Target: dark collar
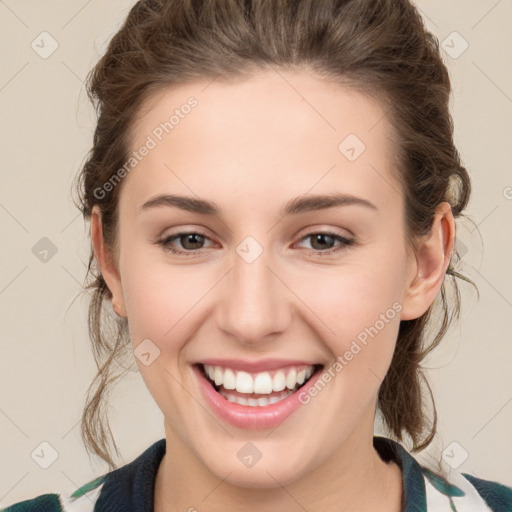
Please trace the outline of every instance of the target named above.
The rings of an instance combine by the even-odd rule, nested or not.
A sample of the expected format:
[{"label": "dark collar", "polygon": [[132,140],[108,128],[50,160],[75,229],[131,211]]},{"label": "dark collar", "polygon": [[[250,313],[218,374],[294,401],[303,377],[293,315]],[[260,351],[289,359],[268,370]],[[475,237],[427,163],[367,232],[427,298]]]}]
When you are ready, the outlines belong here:
[{"label": "dark collar", "polygon": [[[95,512],[153,512],[154,503],[153,498],[154,485],[159,465],[166,451],[166,439],[163,438],[153,444],[131,462],[105,475],[105,480],[95,507]],[[426,497],[424,481],[421,467],[415,459],[398,443],[386,437],[374,436],[373,445],[384,461],[393,460],[400,466],[402,472],[404,512],[426,512]]]},{"label": "dark collar", "polygon": [[414,457],[400,444],[388,438],[379,436],[373,436],[373,443],[374,447],[384,461],[392,460],[398,464],[401,469],[402,475],[402,483],[403,495],[402,493],[403,512],[427,512],[425,484],[421,467]]}]

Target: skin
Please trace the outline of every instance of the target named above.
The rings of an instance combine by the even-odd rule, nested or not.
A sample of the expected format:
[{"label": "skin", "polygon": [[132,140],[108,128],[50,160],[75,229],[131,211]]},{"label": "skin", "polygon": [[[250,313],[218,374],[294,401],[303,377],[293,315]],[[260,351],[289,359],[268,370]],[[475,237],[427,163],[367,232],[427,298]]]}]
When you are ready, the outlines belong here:
[{"label": "skin", "polygon": [[[115,254],[104,245],[99,209],[95,208],[91,221],[91,237],[98,262],[121,316],[127,317],[133,348],[149,337],[161,353],[148,367],[136,360],[147,387],[163,413],[167,450],[157,475],[154,493],[156,512],[196,509],[203,511],[247,510],[258,511],[399,511],[402,488],[399,466],[381,460],[372,443],[378,389],[391,363],[400,321],[416,318],[424,314],[440,290],[453,247],[455,227],[449,203],[440,203],[431,232],[422,238],[416,251],[409,250],[405,238],[404,204],[399,185],[393,181],[394,148],[385,111],[377,101],[349,88],[301,71],[263,71],[244,81],[199,81],[156,93],[145,106],[133,131],[132,150],[140,147],[154,128],[193,95],[199,103],[123,180],[119,206],[119,254]],[[273,430],[245,430],[225,423],[211,412],[193,378],[190,364],[207,357],[237,357],[243,359],[298,358],[331,366],[364,328],[374,324],[397,300],[403,307],[317,395]],[[358,205],[348,205],[281,218],[278,211],[290,199],[304,195],[335,192],[349,193],[373,202],[378,211]],[[142,203],[162,192],[203,198],[219,204],[223,214],[211,217],[164,206],[139,213]],[[194,245],[178,237],[171,245],[178,250],[195,252],[195,256],[173,255],[154,242],[179,231],[198,231],[209,237]],[[327,238],[325,250],[310,235],[328,230],[357,241],[330,255],[314,254],[341,245]],[[358,135],[367,149],[352,163],[337,148],[349,132]],[[250,265],[235,250],[248,235],[255,238],[264,252]],[[262,458],[249,469],[235,455],[250,440],[262,452]]]}]

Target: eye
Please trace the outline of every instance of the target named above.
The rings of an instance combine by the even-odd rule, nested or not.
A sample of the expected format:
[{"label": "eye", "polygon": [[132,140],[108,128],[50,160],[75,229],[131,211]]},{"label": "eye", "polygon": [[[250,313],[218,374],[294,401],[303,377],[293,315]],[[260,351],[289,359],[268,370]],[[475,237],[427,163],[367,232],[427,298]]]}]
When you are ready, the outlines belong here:
[{"label": "eye", "polygon": [[[341,250],[353,244],[355,240],[344,237],[333,232],[318,232],[314,233],[311,233],[303,237],[301,241],[312,239],[312,245],[315,245],[321,249],[328,249],[326,250],[316,250],[313,246],[312,254],[324,255],[331,254]],[[332,243],[338,241],[339,245],[332,248]]]},{"label": "eye", "polygon": [[[157,242],[164,247],[164,249],[174,254],[190,256],[195,255],[198,250],[202,248],[197,246],[202,244],[206,239],[209,240],[207,236],[202,233],[196,232],[181,232],[161,239]],[[185,250],[179,250],[172,246],[172,245],[177,239]]]},{"label": "eye", "polygon": [[[157,241],[165,250],[175,254],[189,256],[197,255],[198,251],[204,248],[203,245],[206,240],[211,240],[205,234],[198,232],[179,232]],[[301,238],[301,242],[308,239],[312,239],[312,244],[317,246],[318,250],[314,247],[310,252],[316,255],[327,255],[341,250],[355,243],[353,239],[347,238],[333,232],[313,232]],[[178,249],[173,245],[178,241],[184,250]],[[339,245],[331,247],[337,241]]]}]

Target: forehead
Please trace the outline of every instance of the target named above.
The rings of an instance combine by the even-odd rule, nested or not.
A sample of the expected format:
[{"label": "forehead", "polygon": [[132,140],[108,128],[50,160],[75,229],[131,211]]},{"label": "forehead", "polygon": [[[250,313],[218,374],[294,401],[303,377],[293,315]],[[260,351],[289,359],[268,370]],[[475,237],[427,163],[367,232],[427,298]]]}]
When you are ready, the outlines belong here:
[{"label": "forehead", "polygon": [[229,193],[234,187],[242,193],[251,191],[251,197],[271,191],[275,198],[278,189],[283,191],[283,198],[311,191],[320,193],[334,188],[373,197],[375,201],[384,200],[386,194],[397,195],[398,184],[394,184],[393,170],[396,166],[394,136],[383,105],[373,98],[345,85],[324,79],[310,73],[272,70],[257,73],[249,78],[228,80],[203,80],[158,91],[148,98],[140,110],[131,134],[131,151],[136,151],[145,145],[153,146],[127,178],[132,184],[127,195],[138,204],[165,185],[204,197],[213,191],[231,201]]}]

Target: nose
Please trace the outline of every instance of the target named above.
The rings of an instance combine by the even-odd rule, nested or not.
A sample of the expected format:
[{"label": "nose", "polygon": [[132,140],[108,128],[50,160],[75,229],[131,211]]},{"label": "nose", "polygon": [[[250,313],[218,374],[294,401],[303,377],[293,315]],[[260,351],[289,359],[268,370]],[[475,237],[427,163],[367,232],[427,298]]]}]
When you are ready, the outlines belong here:
[{"label": "nose", "polygon": [[219,292],[221,296],[217,308],[217,325],[220,330],[234,338],[240,343],[253,346],[258,345],[264,346],[269,340],[273,340],[288,329],[291,321],[293,305],[289,299],[293,295],[287,286],[285,276],[281,275],[268,251],[264,251],[252,261],[243,251],[234,253],[232,269],[224,278]]}]

